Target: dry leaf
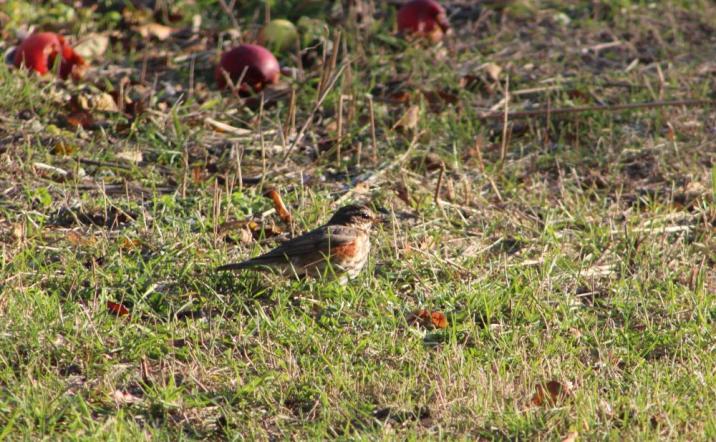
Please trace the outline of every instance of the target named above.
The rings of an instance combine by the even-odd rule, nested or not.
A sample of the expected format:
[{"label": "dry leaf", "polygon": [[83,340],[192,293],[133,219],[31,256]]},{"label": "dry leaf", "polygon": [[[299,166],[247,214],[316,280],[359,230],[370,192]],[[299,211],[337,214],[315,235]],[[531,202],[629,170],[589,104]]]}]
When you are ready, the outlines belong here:
[{"label": "dry leaf", "polygon": [[124,392],[119,390],[115,390],[111,395],[115,402],[119,404],[130,404],[142,402],[142,399],[128,392]]},{"label": "dry leaf", "polygon": [[75,231],[68,231],[66,235],[68,242],[72,245],[78,247],[89,246],[93,245],[95,241],[93,236],[88,237],[81,234]]},{"label": "dry leaf", "polygon": [[439,329],[444,329],[448,327],[448,321],[444,313],[435,311],[437,312],[431,312],[431,322],[433,326]]},{"label": "dry leaf", "polygon": [[24,238],[25,234],[25,229],[24,224],[20,223],[14,223],[12,229],[12,234],[15,239],[20,241]]},{"label": "dry leaf", "polygon": [[95,124],[93,116],[89,112],[82,110],[71,112],[66,118],[67,124],[71,126],[76,127],[89,128]]},{"label": "dry leaf", "polygon": [[412,130],[416,128],[419,121],[420,113],[420,109],[418,105],[413,105],[407,109],[407,110],[395,124],[393,127],[393,131],[397,128],[404,130]]},{"label": "dry leaf", "polygon": [[[274,224],[268,225],[261,224],[253,220],[244,220],[240,221],[231,221],[220,224],[217,230],[220,235],[226,235],[238,231],[240,236],[239,240],[244,243],[249,243],[256,239],[263,237],[268,238],[283,234],[282,229]],[[247,238],[246,232],[250,233]]]},{"label": "dry leaf", "polygon": [[669,122],[666,123],[667,127],[667,135],[666,133],[667,138],[670,142],[674,142],[676,139],[676,133],[673,125]]},{"label": "dry leaf", "polygon": [[115,156],[119,159],[134,163],[138,163],[142,162],[143,158],[142,152],[137,150],[124,150],[126,151],[121,151]]},{"label": "dry leaf", "polygon": [[72,144],[60,141],[55,144],[52,153],[58,155],[66,155],[64,156],[71,155],[77,148]]},{"label": "dry leaf", "polygon": [[274,204],[276,211],[280,218],[283,222],[288,223],[291,221],[292,217],[290,213],[284,204],[280,195],[278,191],[272,188],[268,190],[265,194],[267,197],[271,198]]},{"label": "dry leaf", "polygon": [[76,97],[76,103],[81,109],[87,111],[94,110],[106,112],[118,112],[119,110],[114,98],[108,93],[101,92],[99,93],[84,93]]},{"label": "dry leaf", "polygon": [[238,128],[222,122],[221,122],[208,117],[204,119],[205,123],[210,126],[216,131],[222,133],[229,133],[234,135],[241,136],[251,135],[254,132],[250,130],[242,128]]},{"label": "dry leaf", "polygon": [[136,249],[141,246],[141,241],[138,239],[133,239],[127,238],[125,237],[120,245],[120,250],[126,251],[130,251]]},{"label": "dry leaf", "polygon": [[488,75],[493,81],[498,81],[500,75],[502,71],[502,68],[498,65],[494,63],[490,62],[483,64],[482,67]]},{"label": "dry leaf", "polygon": [[537,406],[548,405],[553,405],[560,399],[567,396],[570,392],[568,386],[556,381],[550,381],[545,384],[536,385],[536,391],[531,400],[532,403]]},{"label": "dry leaf", "polygon": [[571,432],[561,441],[564,442],[574,442],[577,440],[578,432],[574,431],[575,432]]},{"label": "dry leaf", "polygon": [[107,301],[106,305],[109,312],[117,316],[124,316],[129,315],[129,309],[123,305],[122,304],[111,301]]},{"label": "dry leaf", "polygon": [[204,177],[204,171],[203,167],[199,166],[196,166],[191,169],[192,171],[192,183],[195,184],[199,184],[203,181]]},{"label": "dry leaf", "polygon": [[411,206],[412,204],[409,191],[405,184],[401,182],[395,184],[393,189],[396,193],[399,199],[405,203],[406,205]]},{"label": "dry leaf", "polygon": [[90,59],[95,59],[101,57],[106,51],[109,45],[109,36],[104,34],[95,33],[91,33],[82,38],[73,48],[76,53],[85,58]]},{"label": "dry leaf", "polygon": [[447,328],[449,324],[447,318],[444,313],[437,311],[431,312],[422,308],[416,312],[409,314],[407,320],[410,325],[420,325],[426,328],[432,329],[434,328],[443,329]]},{"label": "dry leaf", "polygon": [[135,29],[142,37],[147,38],[154,37],[162,41],[168,39],[174,31],[174,29],[170,27],[156,23],[149,23],[136,27]]}]

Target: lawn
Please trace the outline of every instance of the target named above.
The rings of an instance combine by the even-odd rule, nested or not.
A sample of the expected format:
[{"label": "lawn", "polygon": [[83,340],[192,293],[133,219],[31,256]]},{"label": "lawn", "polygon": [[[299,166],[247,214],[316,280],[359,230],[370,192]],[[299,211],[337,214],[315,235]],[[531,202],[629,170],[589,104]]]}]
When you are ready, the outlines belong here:
[{"label": "lawn", "polygon": [[[69,2],[8,0],[0,3],[0,49],[7,50],[31,29],[61,32],[86,52],[90,67],[80,81],[44,78],[2,63],[0,72],[0,440],[379,439],[582,440],[715,440],[716,424],[716,5],[709,1],[445,1],[453,32],[437,44],[407,40],[395,32],[396,2],[350,2],[215,0]],[[326,221],[338,206],[351,202],[368,203],[386,219],[374,232],[369,263],[360,276],[345,285],[329,279],[288,279],[271,272],[216,273],[214,267],[252,257]],[[257,39],[267,14],[299,23],[300,43],[275,53],[284,70],[280,83],[250,97],[217,88],[213,70],[222,50]],[[292,218],[280,217],[268,190],[279,193]]]}]

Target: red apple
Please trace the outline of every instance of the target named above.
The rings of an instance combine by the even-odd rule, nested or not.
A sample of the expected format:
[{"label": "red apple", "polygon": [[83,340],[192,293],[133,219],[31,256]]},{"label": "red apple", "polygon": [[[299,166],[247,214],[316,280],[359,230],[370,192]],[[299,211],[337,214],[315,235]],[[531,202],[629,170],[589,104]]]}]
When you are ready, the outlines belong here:
[{"label": "red apple", "polygon": [[24,66],[43,75],[53,68],[56,62],[56,58],[60,56],[59,76],[64,79],[71,75],[76,79],[80,78],[83,74],[86,68],[86,62],[82,57],[75,53],[71,46],[67,44],[63,36],[50,32],[43,32],[33,34],[26,38],[17,48],[14,54],[14,65],[17,67]]},{"label": "red apple", "polygon": [[436,0],[412,0],[402,6],[398,12],[397,20],[399,32],[406,34],[428,39],[434,43],[441,40],[450,27],[445,10]]},{"label": "red apple", "polygon": [[278,61],[271,52],[262,46],[251,44],[244,44],[223,53],[220,62],[215,71],[216,80],[220,88],[225,88],[227,84],[225,75],[228,74],[233,83],[238,81],[244,74],[238,89],[246,94],[251,89],[257,92],[262,90],[267,85],[277,83],[280,75],[280,69]]}]

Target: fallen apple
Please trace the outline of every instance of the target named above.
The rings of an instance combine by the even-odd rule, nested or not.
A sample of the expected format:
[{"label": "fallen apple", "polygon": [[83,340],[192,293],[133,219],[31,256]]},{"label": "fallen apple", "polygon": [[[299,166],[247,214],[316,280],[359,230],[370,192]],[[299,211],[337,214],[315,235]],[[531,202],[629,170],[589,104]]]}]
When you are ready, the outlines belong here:
[{"label": "fallen apple", "polygon": [[403,34],[421,38],[426,38],[432,42],[435,43],[441,40],[450,27],[445,10],[436,0],[412,0],[402,6],[398,12],[397,18],[398,30]]},{"label": "fallen apple", "polygon": [[242,82],[238,86],[239,92],[248,93],[250,89],[257,92],[262,90],[267,85],[277,83],[280,75],[280,69],[278,61],[271,52],[262,46],[251,44],[243,44],[223,53],[215,71],[215,77],[220,89],[227,86],[226,75],[230,78],[232,82]]},{"label": "fallen apple", "polygon": [[[17,68],[23,66],[42,75],[47,74],[59,61],[59,76],[64,79],[71,75],[75,79],[81,78],[86,68],[86,63],[84,59],[76,53],[73,49],[65,40],[63,36],[50,32],[40,32],[28,36],[17,48],[14,53],[14,64]],[[58,55],[61,58],[57,60]]]},{"label": "fallen apple", "polygon": [[273,19],[261,30],[259,37],[261,44],[271,49],[279,51],[293,48],[298,40],[299,36],[298,32],[295,26],[291,21],[283,19]]}]

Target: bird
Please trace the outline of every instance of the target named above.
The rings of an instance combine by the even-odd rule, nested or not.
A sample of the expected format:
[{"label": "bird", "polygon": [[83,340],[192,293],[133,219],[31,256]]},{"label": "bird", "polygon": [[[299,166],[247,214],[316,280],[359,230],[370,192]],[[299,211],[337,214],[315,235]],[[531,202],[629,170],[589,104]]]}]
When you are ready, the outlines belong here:
[{"label": "bird", "polygon": [[373,210],[362,204],[350,204],[342,207],[336,211],[326,224],[283,243],[269,252],[242,262],[229,264],[218,267],[216,271],[231,271],[255,268],[278,268],[282,273],[297,276],[308,276],[317,278],[334,276],[342,283],[358,276],[368,260],[371,245],[370,240],[371,228],[379,219]]}]

